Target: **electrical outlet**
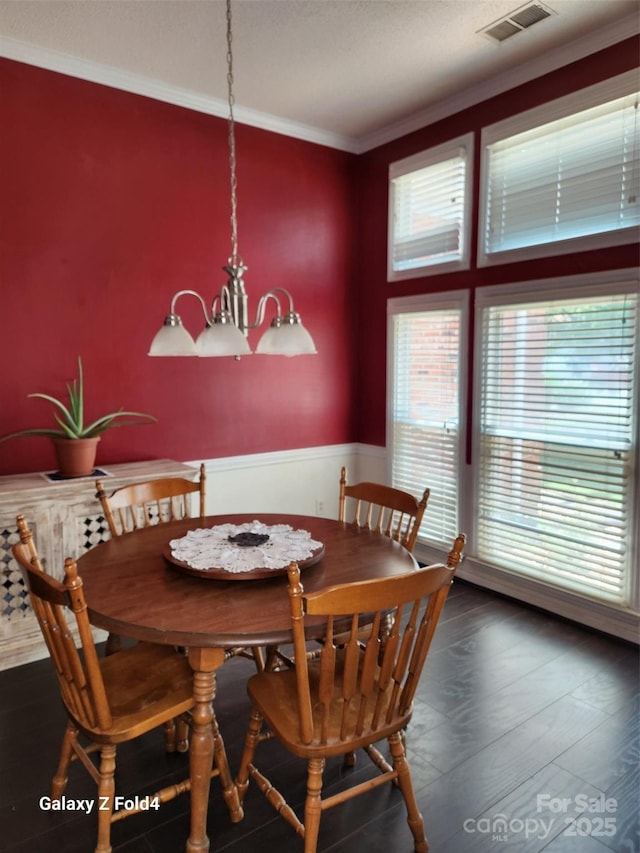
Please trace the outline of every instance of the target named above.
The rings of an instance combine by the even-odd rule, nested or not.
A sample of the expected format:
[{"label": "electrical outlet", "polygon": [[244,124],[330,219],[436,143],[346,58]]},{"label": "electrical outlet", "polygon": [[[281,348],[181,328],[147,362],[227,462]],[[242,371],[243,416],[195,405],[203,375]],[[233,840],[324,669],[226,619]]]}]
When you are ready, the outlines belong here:
[{"label": "electrical outlet", "polygon": [[325,510],[325,508],[324,501],[318,498],[317,500],[316,498],[316,515],[321,517],[324,516]]}]

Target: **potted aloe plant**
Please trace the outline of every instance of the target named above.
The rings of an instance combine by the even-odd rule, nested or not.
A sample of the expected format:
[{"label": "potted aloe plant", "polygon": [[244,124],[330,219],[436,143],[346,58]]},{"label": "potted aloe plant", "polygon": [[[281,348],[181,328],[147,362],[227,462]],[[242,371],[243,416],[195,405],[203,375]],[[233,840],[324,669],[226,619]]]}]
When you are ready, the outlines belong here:
[{"label": "potted aloe plant", "polygon": [[[120,409],[116,412],[104,415],[85,425],[84,400],[84,384],[82,360],[78,357],[78,377],[67,384],[68,398],[67,403],[47,394],[41,393],[32,393],[27,396],[46,400],[54,406],[54,416],[59,428],[35,428],[22,430],[0,437],[0,443],[15,437],[28,435],[50,437],[53,442],[58,460],[59,472],[63,477],[80,477],[90,475],[94,469],[97,447],[101,434],[112,427],[137,424],[146,421],[156,421],[155,417],[147,414]],[[134,420],[121,420],[127,418],[134,418]]]}]

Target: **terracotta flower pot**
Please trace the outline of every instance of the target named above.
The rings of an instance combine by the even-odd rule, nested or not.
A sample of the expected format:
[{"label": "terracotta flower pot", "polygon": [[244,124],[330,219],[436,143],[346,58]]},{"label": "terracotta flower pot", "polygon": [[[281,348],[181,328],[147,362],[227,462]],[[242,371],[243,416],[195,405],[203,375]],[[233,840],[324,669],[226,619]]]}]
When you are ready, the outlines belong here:
[{"label": "terracotta flower pot", "polygon": [[58,462],[58,471],[62,476],[70,478],[88,476],[94,471],[97,449],[97,445],[100,440],[100,436],[92,438],[78,439],[53,439]]}]

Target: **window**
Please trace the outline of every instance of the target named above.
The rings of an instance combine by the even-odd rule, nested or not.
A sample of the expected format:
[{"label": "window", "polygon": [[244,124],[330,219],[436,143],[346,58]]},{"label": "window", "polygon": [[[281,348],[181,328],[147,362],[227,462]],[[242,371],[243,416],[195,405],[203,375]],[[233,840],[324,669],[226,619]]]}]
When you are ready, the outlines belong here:
[{"label": "window", "polygon": [[423,540],[438,544],[445,542],[451,543],[459,531],[459,513],[458,484],[460,476],[461,444],[461,407],[463,395],[461,366],[466,335],[466,293],[442,294],[430,300],[428,310],[419,310],[425,299],[409,300],[405,299],[389,300],[390,345],[389,370],[390,401],[388,423],[388,439],[391,450],[391,485],[419,496],[429,486],[431,493],[419,535]]},{"label": "window", "polygon": [[623,75],[484,129],[482,136],[482,176],[479,263],[484,265],[636,241],[640,222],[640,120],[638,104],[637,77],[634,73]]},{"label": "window", "polygon": [[505,302],[503,288],[478,294],[479,361],[479,413],[476,440],[476,553],[479,558],[566,589],[619,604],[628,603],[634,504],[633,452],[637,410],[638,310],[637,285],[607,285],[598,293],[582,292],[557,298],[552,287],[542,284],[535,296]]},{"label": "window", "polygon": [[[640,410],[639,287],[635,273],[621,272],[480,288],[476,290],[472,423],[466,423],[464,378],[469,370],[465,346],[470,309],[467,291],[389,300],[388,451],[393,485],[417,494],[429,486],[431,495],[419,537],[425,556],[433,557],[434,546],[446,552],[459,529],[468,533],[467,556],[480,582],[490,573],[492,588],[519,591],[529,600],[533,582],[542,606],[548,606],[551,588],[563,595],[619,608],[637,608],[638,496],[637,452]],[[465,431],[471,430],[470,460],[463,459]]]},{"label": "window", "polygon": [[469,197],[473,134],[468,135],[390,165],[388,279],[395,280],[449,270],[469,268]]}]

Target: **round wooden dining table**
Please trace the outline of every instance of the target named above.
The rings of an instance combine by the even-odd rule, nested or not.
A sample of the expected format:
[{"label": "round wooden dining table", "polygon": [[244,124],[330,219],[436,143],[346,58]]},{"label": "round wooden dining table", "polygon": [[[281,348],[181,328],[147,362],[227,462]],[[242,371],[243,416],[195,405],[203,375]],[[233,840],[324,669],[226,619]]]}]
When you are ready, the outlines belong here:
[{"label": "round wooden dining table", "polygon": [[[187,853],[209,850],[209,840],[206,833],[207,807],[214,754],[216,671],[225,661],[225,648],[270,646],[292,642],[292,636],[286,573],[264,577],[229,575],[229,580],[203,572],[198,576],[186,573],[167,556],[168,543],[195,529],[227,524],[239,525],[257,520],[268,526],[284,524],[308,532],[325,547],[319,560],[300,569],[305,592],[331,585],[400,574],[415,570],[418,563],[403,546],[383,535],[330,519],[307,516],[258,513],[189,518],[137,530],[95,546],[78,560],[91,624],[131,639],[186,647],[194,674],[193,687],[194,699],[193,724],[190,742],[191,814],[190,834],[186,844]],[[223,782],[223,793],[233,822],[243,817],[234,786]],[[314,638],[312,619],[308,621],[309,638]]]}]

